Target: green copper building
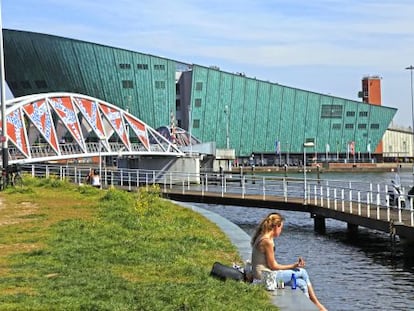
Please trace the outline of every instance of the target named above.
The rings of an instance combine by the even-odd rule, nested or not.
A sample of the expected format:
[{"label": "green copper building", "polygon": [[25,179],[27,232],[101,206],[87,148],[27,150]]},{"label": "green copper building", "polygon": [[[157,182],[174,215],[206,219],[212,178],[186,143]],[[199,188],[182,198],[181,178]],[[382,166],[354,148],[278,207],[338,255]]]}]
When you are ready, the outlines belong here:
[{"label": "green copper building", "polygon": [[303,143],[310,139],[316,144],[309,151],[321,157],[344,158],[349,155],[374,153],[397,109],[312,92],[248,77],[243,74],[224,72],[218,68],[185,63],[161,57],[98,44],[44,34],[13,30],[3,30],[6,80],[11,91],[15,97],[38,93],[62,91],[80,93],[101,99],[125,109],[154,128],[170,124],[173,118],[179,127],[186,129],[203,142],[215,141],[217,148],[235,148],[236,156],[243,157],[262,154],[271,158],[277,155],[300,155],[303,151]]}]

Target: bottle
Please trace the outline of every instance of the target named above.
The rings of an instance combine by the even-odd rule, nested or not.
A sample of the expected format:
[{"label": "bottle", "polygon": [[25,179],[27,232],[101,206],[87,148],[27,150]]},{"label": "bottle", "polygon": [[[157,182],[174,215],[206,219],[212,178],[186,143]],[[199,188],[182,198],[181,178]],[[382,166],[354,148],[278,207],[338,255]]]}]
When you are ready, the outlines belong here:
[{"label": "bottle", "polygon": [[296,289],[296,278],[294,273],[292,273],[291,282],[291,287],[292,289]]},{"label": "bottle", "polygon": [[282,279],[278,279],[277,282],[277,286],[278,284],[277,288],[282,289],[284,289],[284,281]]}]

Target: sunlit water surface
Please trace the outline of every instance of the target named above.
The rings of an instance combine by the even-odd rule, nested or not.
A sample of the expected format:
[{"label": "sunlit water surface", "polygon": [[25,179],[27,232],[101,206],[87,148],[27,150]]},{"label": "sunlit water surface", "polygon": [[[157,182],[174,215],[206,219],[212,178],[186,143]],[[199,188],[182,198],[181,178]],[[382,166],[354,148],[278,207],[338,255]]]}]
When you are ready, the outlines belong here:
[{"label": "sunlit water surface", "polygon": [[[327,234],[323,235],[315,233],[313,229],[313,221],[307,213],[281,211],[286,220],[282,235],[275,241],[276,245],[277,259],[280,263],[291,263],[301,256],[305,257],[308,271],[317,294],[325,306],[331,311],[382,310],[414,310],[414,267],[412,263],[405,260],[402,251],[401,241],[397,240],[393,245],[389,234],[366,229],[360,227],[357,236],[348,236],[345,223],[330,219],[326,220]],[[257,208],[199,204],[193,204],[212,211],[226,218],[239,226],[251,235],[260,220],[273,210]],[[389,183],[396,173],[389,173],[339,174],[323,174],[322,178],[329,179],[344,180],[369,181],[375,183]],[[411,186],[413,177],[410,172],[400,173],[402,186]]]}]

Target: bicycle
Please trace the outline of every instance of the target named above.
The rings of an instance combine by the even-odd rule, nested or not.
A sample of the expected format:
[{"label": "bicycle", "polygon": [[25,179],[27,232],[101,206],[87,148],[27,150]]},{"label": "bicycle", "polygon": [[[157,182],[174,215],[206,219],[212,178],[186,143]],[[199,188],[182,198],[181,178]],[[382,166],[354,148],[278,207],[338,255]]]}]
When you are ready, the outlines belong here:
[{"label": "bicycle", "polygon": [[15,187],[22,187],[23,185],[23,179],[21,173],[21,169],[19,165],[15,164],[11,165],[10,165],[5,169],[3,168],[0,181],[0,190],[4,190],[8,185]]}]

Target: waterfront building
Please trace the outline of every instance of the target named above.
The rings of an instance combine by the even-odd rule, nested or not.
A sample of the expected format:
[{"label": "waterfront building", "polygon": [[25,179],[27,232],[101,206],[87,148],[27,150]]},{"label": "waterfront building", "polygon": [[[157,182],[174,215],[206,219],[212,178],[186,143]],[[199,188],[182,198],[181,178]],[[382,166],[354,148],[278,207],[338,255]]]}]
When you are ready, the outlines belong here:
[{"label": "waterfront building", "polygon": [[411,127],[407,128],[402,127],[398,127],[392,124],[386,131],[383,138],[382,142],[383,148],[383,156],[386,161],[397,162],[409,162],[413,157],[413,133]]},{"label": "waterfront building", "polygon": [[234,73],[222,71],[218,66],[207,66],[186,63],[158,56],[72,39],[45,34],[3,29],[6,78],[7,84],[15,97],[38,93],[63,91],[79,93],[102,99],[128,111],[154,128],[169,124],[173,113],[178,127],[185,129],[203,142],[215,142],[217,148],[234,149],[237,157],[247,159],[254,164],[300,164],[304,150],[304,142],[312,140],[314,146],[306,151],[310,158],[325,161],[359,160],[382,156],[380,146],[382,138],[397,110],[378,104],[377,99],[358,101],[313,92],[251,77],[241,72]]}]

